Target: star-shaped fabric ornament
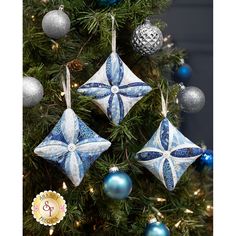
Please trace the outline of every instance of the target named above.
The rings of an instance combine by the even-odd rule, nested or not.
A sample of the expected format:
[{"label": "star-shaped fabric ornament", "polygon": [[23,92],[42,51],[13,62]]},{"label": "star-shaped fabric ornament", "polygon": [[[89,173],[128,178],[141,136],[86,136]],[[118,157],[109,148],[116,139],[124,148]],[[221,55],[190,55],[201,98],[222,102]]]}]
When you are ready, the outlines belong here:
[{"label": "star-shaped fabric ornament", "polygon": [[187,169],[202,153],[202,149],[193,143],[174,127],[166,117],[161,123],[159,127],[152,137],[147,143],[136,155],[136,159],[151,172],[161,181],[169,191],[173,191],[177,183],[183,174]]},{"label": "star-shaped fabric ornament", "polygon": [[113,123],[117,125],[121,122],[132,107],[146,94],[151,91],[151,87],[138,78],[126,65],[121,59],[117,53],[112,52],[106,61],[98,71],[84,84],[77,91],[84,94],[84,95],[93,97],[94,101],[103,111]]},{"label": "star-shaped fabric ornament", "polygon": [[76,115],[72,109],[67,108],[64,112],[60,120],[46,138],[35,148],[34,152],[39,156],[45,159],[54,163],[65,173],[75,186],[78,186],[81,182],[86,172],[97,158],[106,150],[110,147],[111,143],[105,139],[101,137],[92,130]]}]

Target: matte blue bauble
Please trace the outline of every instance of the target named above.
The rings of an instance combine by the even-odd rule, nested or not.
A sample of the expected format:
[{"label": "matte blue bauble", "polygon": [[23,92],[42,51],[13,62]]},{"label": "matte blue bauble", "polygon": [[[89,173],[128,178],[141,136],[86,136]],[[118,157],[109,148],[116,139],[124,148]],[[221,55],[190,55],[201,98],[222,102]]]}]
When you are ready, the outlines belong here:
[{"label": "matte blue bauble", "polygon": [[208,168],[213,168],[213,151],[211,150],[205,150],[201,157],[200,158],[200,165],[210,167]]},{"label": "matte blue bauble", "polygon": [[188,82],[192,75],[192,71],[191,67],[187,64],[184,64],[182,65],[176,70],[175,75],[175,80],[178,82],[184,82],[182,83]]},{"label": "matte blue bauble", "polygon": [[168,228],[167,228],[165,224],[155,221],[156,222],[150,223],[148,224],[145,230],[145,231],[144,235],[147,236],[170,236],[170,232]]},{"label": "matte blue bauble", "polygon": [[104,191],[106,195],[113,199],[115,199],[119,200],[127,198],[130,193],[131,193],[132,189],[132,183],[131,179],[125,172],[119,171],[120,170],[116,167],[114,167],[110,169],[110,173],[104,177]]},{"label": "matte blue bauble", "polygon": [[118,4],[121,0],[97,0],[99,6],[104,6],[102,7],[111,6]]}]

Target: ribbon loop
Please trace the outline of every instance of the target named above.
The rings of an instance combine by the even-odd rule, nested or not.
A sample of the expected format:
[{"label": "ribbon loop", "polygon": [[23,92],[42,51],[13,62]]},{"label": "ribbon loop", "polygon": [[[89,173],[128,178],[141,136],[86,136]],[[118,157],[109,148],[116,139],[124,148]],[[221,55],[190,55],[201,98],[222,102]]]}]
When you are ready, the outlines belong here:
[{"label": "ribbon loop", "polygon": [[168,91],[167,94],[166,99],[165,101],[164,96],[161,89],[160,88],[161,94],[161,101],[162,109],[161,114],[166,118],[167,117],[168,109]]},{"label": "ribbon loop", "polygon": [[116,52],[116,32],[115,21],[115,17],[111,14],[110,14],[112,21],[112,52]]},{"label": "ribbon loop", "polygon": [[70,80],[70,72],[68,66],[66,66],[66,80],[64,79],[62,79],[62,83],[64,92],[65,93],[65,97],[67,108],[71,108],[71,95]]}]

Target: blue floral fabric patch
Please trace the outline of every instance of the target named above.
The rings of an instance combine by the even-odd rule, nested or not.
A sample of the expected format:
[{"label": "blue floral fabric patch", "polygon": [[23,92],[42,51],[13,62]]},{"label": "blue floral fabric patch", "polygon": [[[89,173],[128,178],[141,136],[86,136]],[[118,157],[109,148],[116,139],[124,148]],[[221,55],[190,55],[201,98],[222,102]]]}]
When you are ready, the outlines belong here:
[{"label": "blue floral fabric patch", "polygon": [[110,55],[106,61],[97,73],[91,77],[91,78],[77,90],[84,95],[93,97],[94,101],[103,111],[113,123],[117,125],[121,122],[132,107],[144,96],[151,91],[151,87],[138,78],[125,64],[120,58],[118,54],[113,52]]},{"label": "blue floral fabric patch", "polygon": [[68,108],[64,112],[61,118],[46,138],[35,148],[34,152],[39,156],[47,160],[56,164],[67,176],[72,182],[76,187],[80,184],[86,172],[97,158],[105,151],[110,147],[111,143],[105,139],[101,137],[92,130],[76,115],[72,109]]},{"label": "blue floral fabric patch", "polygon": [[173,191],[177,183],[183,174],[187,169],[198,157],[202,155],[202,149],[193,143],[174,127],[166,117],[161,123],[159,127],[152,137],[147,143],[136,155],[136,159],[144,166],[150,171],[161,181],[169,191]]}]

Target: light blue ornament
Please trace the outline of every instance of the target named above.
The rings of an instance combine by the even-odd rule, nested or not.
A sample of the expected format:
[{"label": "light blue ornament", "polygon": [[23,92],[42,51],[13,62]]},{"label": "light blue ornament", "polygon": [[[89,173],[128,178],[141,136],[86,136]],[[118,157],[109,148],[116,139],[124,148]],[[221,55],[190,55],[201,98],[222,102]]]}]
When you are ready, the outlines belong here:
[{"label": "light blue ornament", "polygon": [[94,99],[93,101],[98,105],[113,123],[117,125],[121,122],[132,107],[144,96],[151,91],[151,87],[138,78],[125,64],[121,59],[117,53],[112,52],[106,61],[100,69],[84,84],[77,91]]},{"label": "light blue ornament", "polygon": [[35,148],[34,152],[39,156],[45,159],[54,163],[65,173],[75,186],[78,186],[81,182],[86,172],[97,158],[105,151],[110,147],[111,143],[105,139],[101,137],[92,130],[76,115],[72,109],[67,108],[64,112],[60,120],[46,138]]},{"label": "light blue ornament", "polygon": [[167,118],[166,118],[161,121],[159,128],[148,142],[136,155],[136,159],[151,172],[161,181],[169,191],[173,191],[177,183],[183,174],[187,169],[202,153],[202,149],[193,143],[174,127]]},{"label": "light blue ornament", "polygon": [[150,220],[148,225],[147,226],[145,230],[144,236],[170,236],[170,232],[168,228],[167,229],[166,225],[160,222],[157,222],[156,218],[154,218]]},{"label": "light blue ornament", "polygon": [[121,200],[127,198],[130,193],[131,193],[132,189],[132,183],[131,179],[125,172],[119,171],[120,170],[116,167],[112,167],[109,171],[111,172],[109,174],[105,176],[103,184],[104,191],[106,195],[113,199]]}]

